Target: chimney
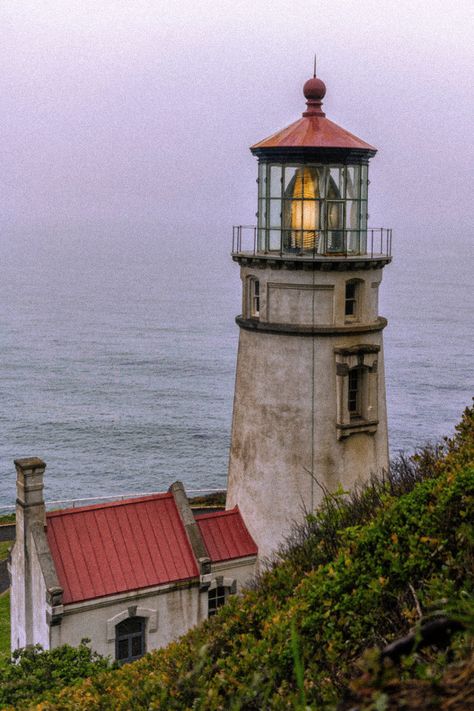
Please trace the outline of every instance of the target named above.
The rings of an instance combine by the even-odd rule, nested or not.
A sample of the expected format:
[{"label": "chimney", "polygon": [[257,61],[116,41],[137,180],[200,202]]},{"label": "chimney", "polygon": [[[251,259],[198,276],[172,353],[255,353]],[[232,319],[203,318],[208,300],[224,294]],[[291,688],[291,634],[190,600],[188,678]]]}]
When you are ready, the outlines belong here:
[{"label": "chimney", "polygon": [[14,460],[17,474],[16,486],[17,490],[16,509],[16,539],[11,555],[10,571],[11,581],[11,642],[12,650],[34,643],[33,636],[32,573],[33,524],[45,525],[45,505],[43,495],[43,477],[46,465],[41,459],[34,457]]},{"label": "chimney", "polygon": [[46,465],[42,460],[36,457],[30,458],[18,459],[14,462],[16,467],[17,475],[16,485],[17,489],[17,516],[19,507],[29,524],[38,521],[45,524],[45,505],[43,495],[43,477]]}]

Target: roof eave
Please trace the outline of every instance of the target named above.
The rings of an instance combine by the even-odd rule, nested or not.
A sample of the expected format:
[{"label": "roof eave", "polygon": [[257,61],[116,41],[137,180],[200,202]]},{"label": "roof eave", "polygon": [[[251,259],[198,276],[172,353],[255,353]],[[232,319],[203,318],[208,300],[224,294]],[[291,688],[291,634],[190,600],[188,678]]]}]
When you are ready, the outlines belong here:
[{"label": "roof eave", "polygon": [[249,148],[252,154],[261,159],[297,159],[301,161],[316,161],[320,160],[324,162],[335,160],[344,162],[352,160],[359,161],[367,161],[377,153],[377,149],[372,147],[362,148],[334,146],[333,147],[327,146],[322,147],[318,146],[287,146],[281,145],[268,147],[262,147],[257,144]]}]

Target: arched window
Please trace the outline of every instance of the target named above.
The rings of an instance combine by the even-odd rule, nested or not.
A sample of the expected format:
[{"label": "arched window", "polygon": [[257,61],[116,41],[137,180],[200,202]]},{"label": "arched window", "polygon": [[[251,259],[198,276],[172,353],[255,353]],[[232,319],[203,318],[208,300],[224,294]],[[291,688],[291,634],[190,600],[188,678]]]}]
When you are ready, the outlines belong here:
[{"label": "arched window", "polygon": [[358,345],[345,348],[335,348],[336,363],[337,413],[336,425],[338,440],[357,433],[364,432],[372,433],[376,431],[378,423],[378,356],[381,346],[368,344]]},{"label": "arched window", "polygon": [[145,645],[145,618],[136,616],[128,618],[116,625],[116,660],[121,663],[127,663],[142,657],[146,650]]},{"label": "arched window", "polygon": [[260,314],[260,284],[259,280],[252,276],[249,280],[249,312],[251,318],[259,318]]},{"label": "arched window", "polygon": [[360,280],[352,279],[354,280],[347,281],[345,285],[345,319],[348,321],[354,321],[359,319],[362,282]]},{"label": "arched window", "polygon": [[221,606],[225,604],[228,595],[229,589],[222,585],[218,585],[208,591],[208,616],[210,617],[216,614],[216,613]]},{"label": "arched window", "polygon": [[208,597],[208,617],[215,615],[220,607],[224,605],[229,596],[237,592],[237,581],[234,579],[226,578],[222,576],[218,576],[209,586],[207,595]]}]

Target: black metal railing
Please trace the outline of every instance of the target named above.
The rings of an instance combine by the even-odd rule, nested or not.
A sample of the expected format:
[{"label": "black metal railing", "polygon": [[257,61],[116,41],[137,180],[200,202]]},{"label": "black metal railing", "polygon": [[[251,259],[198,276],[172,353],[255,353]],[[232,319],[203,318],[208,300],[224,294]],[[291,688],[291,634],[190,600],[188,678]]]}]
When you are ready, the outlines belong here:
[{"label": "black metal railing", "polygon": [[265,229],[249,225],[233,226],[232,255],[245,254],[263,256],[277,256],[282,257],[293,256],[317,259],[319,258],[350,257],[363,256],[373,258],[390,258],[392,254],[392,228],[369,228],[365,230],[344,230],[340,229],[316,230]]}]

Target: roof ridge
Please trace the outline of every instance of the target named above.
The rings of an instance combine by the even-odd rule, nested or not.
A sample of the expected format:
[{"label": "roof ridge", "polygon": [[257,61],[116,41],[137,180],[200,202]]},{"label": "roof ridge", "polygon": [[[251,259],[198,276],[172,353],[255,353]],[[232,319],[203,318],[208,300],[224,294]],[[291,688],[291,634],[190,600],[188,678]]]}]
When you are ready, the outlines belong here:
[{"label": "roof ridge", "polygon": [[92,510],[98,510],[106,508],[118,507],[124,505],[159,499],[173,498],[171,492],[158,492],[160,493],[146,495],[144,496],[132,497],[125,499],[105,502],[83,506],[52,510],[46,512],[46,517],[57,517],[77,513],[83,513]]}]

